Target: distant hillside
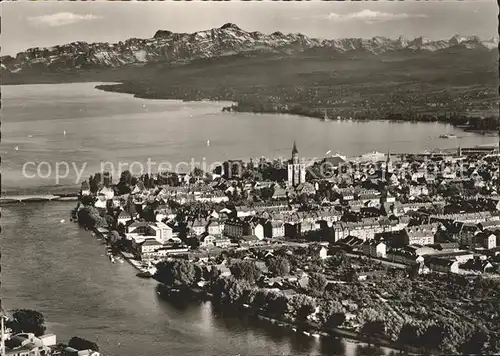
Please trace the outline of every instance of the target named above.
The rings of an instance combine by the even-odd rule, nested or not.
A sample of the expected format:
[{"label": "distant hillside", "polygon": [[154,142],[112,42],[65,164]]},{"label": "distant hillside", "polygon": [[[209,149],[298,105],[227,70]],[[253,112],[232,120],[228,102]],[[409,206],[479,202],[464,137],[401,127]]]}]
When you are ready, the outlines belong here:
[{"label": "distant hillside", "polygon": [[[219,28],[190,34],[177,34],[167,31],[158,31],[151,40],[132,39],[116,44],[88,44],[80,42],[46,49],[31,49],[3,62],[3,84],[77,82],[83,81],[118,82],[122,84],[98,86],[104,90],[128,93],[145,98],[199,100],[203,99],[231,101],[238,103],[231,111],[290,113],[322,118],[326,112],[329,118],[350,117],[361,120],[390,119],[413,121],[439,120],[469,126],[473,129],[495,129],[498,112],[498,51],[493,49],[498,40],[483,41],[476,37],[454,37],[446,41],[430,41],[423,38],[408,41],[400,37],[396,40],[379,37],[368,40],[357,39],[329,40],[312,39],[299,34],[274,33],[270,35],[244,31],[230,23]],[[488,119],[480,120],[481,115]]]}]

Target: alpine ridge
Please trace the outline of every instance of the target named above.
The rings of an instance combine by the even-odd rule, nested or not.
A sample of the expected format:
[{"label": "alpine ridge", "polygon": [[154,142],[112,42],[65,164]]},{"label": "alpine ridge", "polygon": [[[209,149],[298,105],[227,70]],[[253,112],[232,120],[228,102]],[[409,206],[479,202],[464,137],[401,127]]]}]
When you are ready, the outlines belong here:
[{"label": "alpine ridge", "polygon": [[468,37],[456,35],[448,40],[432,41],[424,37],[408,40],[401,36],[395,40],[390,38],[377,36],[370,39],[352,38],[328,40],[308,37],[301,34],[284,34],[280,32],[265,34],[257,31],[251,32],[243,30],[233,23],[227,23],[220,27],[193,33],[176,33],[166,30],[158,30],[151,39],[133,38],[115,43],[97,43],[77,42],[45,48],[32,48],[17,54],[15,58],[10,56],[1,57],[1,71],[16,73],[33,70],[40,71],[70,71],[75,69],[96,68],[112,68],[129,65],[143,65],[151,63],[161,63],[180,64],[199,59],[214,58],[238,54],[273,53],[291,54],[312,49],[327,50],[333,54],[354,51],[370,53],[375,55],[391,51],[436,51],[454,47],[458,47],[474,50],[491,50],[498,47],[498,37],[484,41],[475,36]]}]

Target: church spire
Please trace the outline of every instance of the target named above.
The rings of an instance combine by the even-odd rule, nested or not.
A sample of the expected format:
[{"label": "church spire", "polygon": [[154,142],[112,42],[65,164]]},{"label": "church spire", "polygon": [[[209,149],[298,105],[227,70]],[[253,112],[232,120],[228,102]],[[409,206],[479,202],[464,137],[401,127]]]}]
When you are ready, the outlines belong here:
[{"label": "church spire", "polygon": [[297,154],[298,154],[298,150],[296,145],[296,141],[294,140],[292,152],[292,155]]}]

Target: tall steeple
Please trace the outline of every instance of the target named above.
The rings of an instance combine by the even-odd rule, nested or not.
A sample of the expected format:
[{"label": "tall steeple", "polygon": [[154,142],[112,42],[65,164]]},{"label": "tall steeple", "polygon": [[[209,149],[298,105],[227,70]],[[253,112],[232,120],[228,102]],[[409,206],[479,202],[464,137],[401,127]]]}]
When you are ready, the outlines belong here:
[{"label": "tall steeple", "polygon": [[298,151],[295,140],[294,142],[292,152],[292,163],[294,164],[298,164],[299,162]]},{"label": "tall steeple", "polygon": [[[393,173],[393,166],[392,161],[390,157],[390,151],[388,148],[387,154],[386,165],[385,170],[386,168],[386,173]],[[388,178],[387,176],[386,179]]]}]

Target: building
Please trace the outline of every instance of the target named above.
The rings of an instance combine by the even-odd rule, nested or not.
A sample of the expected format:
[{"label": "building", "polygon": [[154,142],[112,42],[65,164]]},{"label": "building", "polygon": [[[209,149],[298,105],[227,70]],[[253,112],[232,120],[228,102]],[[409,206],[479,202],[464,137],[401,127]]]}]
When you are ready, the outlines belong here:
[{"label": "building", "polygon": [[445,273],[458,273],[459,271],[459,262],[457,261],[447,259],[438,257],[429,257],[427,263],[429,268],[433,271]]},{"label": "building", "polygon": [[[473,240],[473,244],[486,249],[492,249],[496,248],[497,244],[496,245],[497,236],[494,234],[487,231],[474,235]],[[469,244],[472,245],[472,243]]]},{"label": "building", "polygon": [[207,229],[208,234],[213,235],[221,235],[223,232],[224,227],[224,223],[218,219],[212,219],[208,222]]},{"label": "building", "polygon": [[499,153],[498,147],[490,146],[476,146],[478,147],[464,148],[460,147],[458,151],[460,156],[465,155],[465,156],[474,155],[484,155],[495,154]]},{"label": "building", "polygon": [[136,256],[139,260],[146,261],[153,260],[157,258],[157,250],[163,247],[163,244],[159,242],[153,238],[147,238],[142,242],[136,245]]},{"label": "building", "polygon": [[381,241],[377,241],[373,239],[371,240],[364,241],[364,242],[361,246],[361,250],[364,254],[372,257],[385,258],[387,257],[387,247],[385,243]]},{"label": "building", "polygon": [[244,234],[244,223],[242,220],[238,218],[233,218],[235,219],[230,219],[225,222],[223,231],[225,236],[229,237],[230,238],[241,238]]},{"label": "building", "polygon": [[207,230],[207,226],[209,222],[207,219],[197,218],[188,223],[188,228],[192,233],[196,235],[200,235],[206,232]]},{"label": "building", "polygon": [[112,200],[114,197],[114,191],[112,188],[104,186],[99,192],[99,195],[103,195],[104,196],[106,200]]},{"label": "building", "polygon": [[202,235],[200,239],[200,247],[205,248],[215,247],[215,245],[216,237],[213,236],[209,234],[207,235]]},{"label": "building", "polygon": [[270,221],[268,220],[264,225],[264,233],[265,237],[270,238],[274,238],[281,237],[285,236],[285,227],[283,221],[275,220]]},{"label": "building", "polygon": [[222,172],[222,176],[226,179],[241,179],[242,175],[243,169],[244,164],[242,160],[228,160],[223,163],[222,167],[223,171]]},{"label": "building", "polygon": [[125,226],[129,220],[130,221],[132,219],[131,215],[127,212],[123,210],[119,213],[117,220],[117,224],[119,225],[123,225]]},{"label": "building", "polygon": [[305,183],[306,173],[305,164],[299,162],[299,157],[297,147],[294,141],[292,152],[292,160],[291,164],[288,164],[288,186],[296,186],[302,183]]},{"label": "building", "polygon": [[433,224],[424,224],[426,225],[421,225],[409,227],[404,228],[403,241],[403,245],[429,245],[434,244],[434,237],[437,231],[437,225]]},{"label": "building", "polygon": [[50,355],[51,351],[51,347],[56,345],[56,335],[45,335],[37,338],[33,333],[21,333],[9,337],[8,339],[4,341],[5,347],[5,356],[31,356]]}]

